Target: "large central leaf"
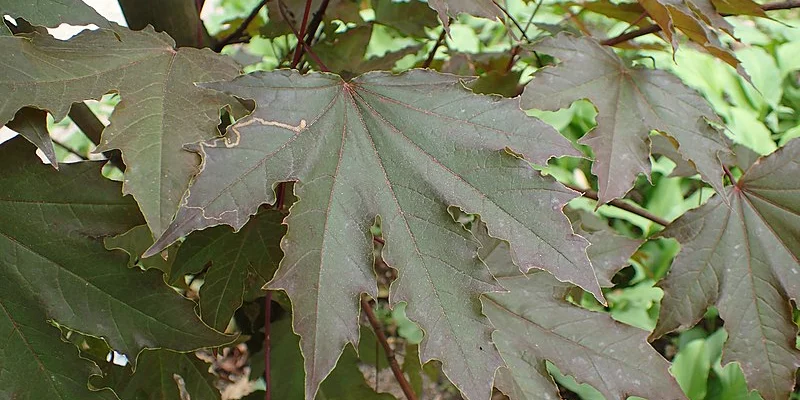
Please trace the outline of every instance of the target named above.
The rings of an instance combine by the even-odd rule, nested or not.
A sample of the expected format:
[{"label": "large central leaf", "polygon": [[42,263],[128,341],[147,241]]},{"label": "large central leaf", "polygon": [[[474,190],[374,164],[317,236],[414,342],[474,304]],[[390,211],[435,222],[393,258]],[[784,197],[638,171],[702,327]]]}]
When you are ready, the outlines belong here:
[{"label": "large central leaf", "polygon": [[750,166],[736,185],[726,189],[722,196],[727,197],[729,205],[717,196],[701,207],[687,213],[668,227],[662,234],[678,239],[683,247],[663,285],[665,293],[657,326],[654,333],[656,337],[680,327],[690,327],[700,320],[709,305],[717,305],[729,336],[723,355],[724,362],[739,361],[749,385],[768,399],[788,398],[795,381],[795,372],[800,363],[800,354],[794,345],[798,327],[793,323],[793,309],[790,299],[797,300],[800,286],[800,141],[795,139],[784,148]]},{"label": "large central leaf", "polygon": [[205,49],[182,48],[176,51],[174,41],[165,34],[156,32],[151,28],[136,32],[121,28],[116,29],[84,32],[65,42],[40,33],[22,37],[0,37],[0,48],[6,56],[0,63],[6,72],[0,79],[0,92],[4,93],[4,100],[0,105],[0,124],[10,120],[20,107],[29,106],[50,111],[57,121],[65,116],[73,102],[99,97],[111,91],[120,92],[122,99],[111,117],[111,125],[105,129],[98,151],[120,148],[126,167],[123,192],[132,194],[139,204],[149,226],[155,235],[160,235],[173,216],[192,175],[197,172],[197,155],[181,150],[184,144],[216,137],[220,108],[237,102],[227,96],[197,87],[194,83],[233,78],[238,72],[238,67],[233,61]]},{"label": "large central leaf", "polygon": [[718,157],[729,149],[724,137],[708,125],[708,121],[719,121],[704,99],[674,76],[662,71],[630,67],[609,48],[589,39],[561,34],[554,38],[549,38],[534,46],[534,49],[557,57],[561,62],[558,66],[541,70],[526,88],[521,101],[524,108],[556,109],[567,107],[573,102],[582,99],[589,99],[598,110],[596,128],[580,140],[593,148],[596,158],[591,171],[598,176],[600,202],[624,196],[639,173],[650,174],[650,130],[656,130],[677,140],[680,145],[678,149],[683,158],[693,162],[701,176],[718,190],[722,190],[721,181],[722,170]]},{"label": "large central leaf", "polygon": [[423,360],[442,358],[445,372],[469,398],[487,398],[500,358],[490,341],[488,321],[481,315],[478,294],[498,289],[485,266],[476,256],[477,245],[469,233],[454,222],[447,209],[451,204],[484,217],[492,234],[509,240],[517,264],[524,270],[539,268],[553,272],[559,279],[574,282],[602,298],[596,278],[585,253],[586,241],[573,234],[560,208],[575,195],[552,180],[544,178],[515,154],[522,154],[530,161],[543,163],[554,154],[576,154],[565,139],[543,123],[526,116],[515,101],[476,95],[465,89],[458,77],[418,69],[405,74],[369,73],[347,83],[332,74],[301,75],[290,71],[258,73],[211,86],[244,98],[257,99],[256,113],[232,126],[226,138],[200,144],[202,168],[172,225],[147,254],[153,254],[191,231],[223,223],[240,229],[261,204],[276,200],[272,187],[279,181],[298,181],[295,191],[299,199],[286,221],[290,228],[282,244],[285,257],[270,287],[286,289],[293,302],[295,330],[301,335],[307,375],[307,397],[312,398],[320,381],[329,373],[346,342],[358,342],[359,293],[376,294],[370,227],[379,215],[386,244],[383,259],[400,273],[391,290],[391,302],[407,301],[409,314],[428,334],[420,349]]}]

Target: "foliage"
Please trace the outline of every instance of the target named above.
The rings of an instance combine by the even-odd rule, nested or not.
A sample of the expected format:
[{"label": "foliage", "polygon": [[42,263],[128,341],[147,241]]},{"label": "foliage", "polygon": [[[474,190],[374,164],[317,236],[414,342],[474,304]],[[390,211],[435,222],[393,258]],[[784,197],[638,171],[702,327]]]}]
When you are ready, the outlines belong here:
[{"label": "foliage", "polygon": [[[640,0],[636,3],[457,0],[294,0],[120,1],[129,28],[110,22],[82,1],[1,2],[0,46],[6,56],[0,62],[0,123],[20,136],[0,144],[0,399],[189,399],[246,398],[315,399],[466,398],[557,399],[569,392],[584,399],[643,397],[653,399],[786,399],[792,397],[800,357],[796,344],[800,277],[800,141],[800,31],[784,23],[798,17],[797,2],[757,4],[747,0]],[[62,23],[96,25],[64,41],[50,35]]]}]

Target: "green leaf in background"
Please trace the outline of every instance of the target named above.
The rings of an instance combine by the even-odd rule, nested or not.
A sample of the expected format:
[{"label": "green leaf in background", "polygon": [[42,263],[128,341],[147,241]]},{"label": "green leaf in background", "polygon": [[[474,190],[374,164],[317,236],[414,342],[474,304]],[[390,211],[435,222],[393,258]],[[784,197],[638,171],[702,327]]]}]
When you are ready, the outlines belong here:
[{"label": "green leaf in background", "polygon": [[[135,360],[136,355],[144,348],[164,347],[184,351],[229,343],[234,338],[220,334],[202,323],[193,312],[193,303],[183,298],[165,285],[157,273],[128,269],[125,253],[106,251],[100,237],[125,231],[143,222],[133,200],[120,196],[120,184],[103,178],[100,172],[103,163],[90,162],[62,165],[60,173],[41,163],[27,143],[21,137],[0,145],[0,222],[0,300],[10,321],[52,320],[80,332],[104,337],[111,347]],[[20,383],[27,379],[20,375],[29,367],[24,358],[2,357],[3,370],[10,370]],[[30,350],[19,349],[21,354],[30,354]]]},{"label": "green leaf in background", "polygon": [[200,272],[209,263],[211,264],[204,276],[204,282],[200,290],[200,315],[203,320],[217,330],[224,331],[228,325],[235,310],[241,306],[244,294],[255,288],[259,289],[271,279],[283,255],[279,245],[286,229],[282,224],[283,214],[273,210],[267,210],[258,214],[243,228],[236,235],[229,227],[221,226],[192,234],[181,244],[174,262],[170,282],[173,286],[181,283],[186,275]]},{"label": "green leaf in background", "polygon": [[510,240],[513,257],[523,271],[536,268],[552,271],[558,278],[576,283],[602,300],[602,295],[584,249],[585,239],[573,234],[560,208],[575,194],[535,171],[527,161],[543,164],[555,154],[578,154],[566,140],[542,122],[524,115],[516,101],[476,95],[463,87],[461,77],[414,69],[404,74],[368,73],[346,83],[333,74],[301,74],[291,71],[253,73],[230,82],[206,85],[245,98],[256,98],[257,112],[233,125],[225,138],[203,143],[198,148],[204,164],[173,224],[147,254],[156,252],[193,230],[224,223],[239,229],[260,204],[274,202],[273,185],[281,181],[297,181],[294,190],[299,199],[287,218],[288,232],[281,245],[286,255],[269,288],[286,290],[293,302],[294,329],[300,334],[306,359],[307,397],[313,397],[318,384],[333,367],[345,343],[357,343],[360,293],[377,296],[370,228],[379,215],[386,245],[382,255],[387,264],[399,270],[399,277],[392,285],[390,305],[406,301],[408,316],[427,332],[420,346],[422,361],[441,359],[444,371],[467,398],[484,398],[490,393],[492,376],[502,361],[491,344],[489,323],[480,313],[479,294],[499,289],[483,263],[475,257],[477,244],[446,210],[453,205],[486,218],[490,234]]},{"label": "green leaf in background", "polygon": [[[639,173],[650,176],[650,130],[656,130],[675,139],[681,145],[677,149],[684,159],[692,161],[703,179],[721,191],[722,173],[719,157],[730,152],[729,145],[723,136],[709,125],[707,121],[719,121],[705,100],[675,77],[662,71],[630,67],[611,50],[590,39],[574,37],[566,34],[560,34],[554,38],[548,38],[531,48],[556,57],[562,62],[557,66],[540,70],[526,88],[521,101],[522,107],[552,110],[568,107],[574,101],[587,98],[598,108],[597,127],[581,139],[581,143],[591,146],[596,157],[591,170],[598,178],[600,203],[625,196]],[[594,65],[588,70],[585,65]]]},{"label": "green leaf in background", "polygon": [[499,370],[498,386],[506,394],[516,393],[516,399],[558,399],[557,391],[546,369],[545,361],[551,361],[568,374],[595,387],[609,399],[624,399],[634,394],[655,399],[685,399],[678,385],[667,371],[669,364],[646,342],[647,332],[614,321],[608,315],[583,309],[567,302],[564,297],[571,286],[558,282],[548,274],[539,271],[523,275],[511,261],[507,245],[485,234],[485,228],[479,227],[474,231],[482,243],[481,256],[507,292],[487,294],[481,298],[484,312],[496,328],[492,337],[508,367]]},{"label": "green leaf in background", "polygon": [[800,354],[794,345],[798,327],[793,323],[790,300],[798,297],[800,265],[798,261],[800,229],[800,182],[797,178],[800,174],[800,141],[794,139],[785,147],[749,167],[735,186],[726,188],[727,206],[718,195],[701,207],[685,214],[666,229],[662,234],[677,239],[683,247],[669,275],[661,284],[665,293],[658,322],[653,338],[674,330],[691,327],[703,316],[708,306],[716,305],[730,336],[725,348],[723,363],[739,360],[750,387],[770,399],[787,398],[794,385],[796,368],[800,365]]},{"label": "green leaf in background", "polygon": [[176,51],[174,41],[165,34],[156,32],[151,28],[136,32],[118,27],[113,30],[84,31],[67,42],[37,33],[21,37],[0,37],[0,47],[8,56],[0,63],[9,71],[0,78],[0,91],[8,94],[0,109],[0,124],[8,121],[19,108],[29,106],[51,111],[55,120],[62,120],[73,102],[97,98],[111,91],[120,92],[122,99],[111,117],[111,123],[104,131],[98,151],[120,149],[126,167],[123,191],[136,199],[154,236],[160,235],[173,216],[192,175],[197,172],[199,160],[195,154],[183,150],[184,144],[212,138],[218,135],[219,113],[222,107],[239,104],[231,97],[195,86],[194,82],[203,82],[233,78],[240,71],[235,62],[205,49],[182,48]]},{"label": "green leaf in background", "polygon": [[130,365],[123,367],[111,364],[107,364],[104,369],[106,375],[101,378],[93,377],[91,384],[96,387],[113,389],[121,400],[170,399],[204,399],[212,400],[221,398],[220,392],[215,385],[217,378],[209,372],[209,364],[199,359],[192,353],[185,354],[164,350],[146,350],[139,355],[135,374]]},{"label": "green leaf in background", "polygon": [[[55,28],[64,23],[75,25],[83,25],[94,24],[105,29],[110,23],[91,7],[80,0],[38,0],[34,1],[24,0],[0,0],[0,17],[7,15],[14,17],[21,17],[33,25]],[[2,28],[6,28],[1,21]]]},{"label": "green leaf in background", "polygon": [[425,28],[431,28],[436,27],[439,23],[435,12],[433,12],[426,2],[415,0],[405,1],[383,0],[372,0],[372,8],[375,14],[374,22],[380,24],[390,27],[405,35],[414,37],[427,38],[428,36]]}]

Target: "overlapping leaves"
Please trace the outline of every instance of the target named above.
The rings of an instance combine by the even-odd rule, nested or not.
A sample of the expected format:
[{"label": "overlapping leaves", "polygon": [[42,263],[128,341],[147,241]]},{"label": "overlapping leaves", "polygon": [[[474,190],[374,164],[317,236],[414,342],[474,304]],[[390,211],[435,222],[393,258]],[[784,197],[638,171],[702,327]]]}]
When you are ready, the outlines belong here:
[{"label": "overlapping leaves", "polygon": [[172,225],[148,253],[153,254],[190,231],[224,223],[240,229],[260,204],[274,201],[273,185],[281,181],[298,181],[294,191],[299,198],[286,221],[290,229],[281,245],[286,255],[270,287],[285,289],[293,300],[295,329],[301,336],[307,376],[307,397],[312,397],[320,381],[329,373],[346,342],[356,343],[360,293],[376,294],[370,227],[379,215],[386,245],[383,256],[386,262],[399,270],[399,278],[393,285],[390,302],[407,301],[409,315],[429,333],[420,348],[423,361],[435,358],[443,359],[445,372],[469,398],[482,398],[489,394],[493,374],[501,362],[489,339],[490,327],[480,312],[477,295],[499,289],[476,253],[477,246],[470,234],[455,223],[446,209],[453,204],[486,217],[491,234],[510,240],[514,259],[522,269],[540,268],[578,284],[602,298],[596,278],[585,253],[585,240],[572,234],[560,207],[575,194],[538,174],[514,153],[541,164],[554,154],[576,154],[567,141],[546,125],[524,115],[515,101],[475,95],[464,88],[459,77],[418,70],[399,75],[368,73],[348,82],[329,74],[300,75],[289,71],[251,74],[227,83],[208,85],[244,98],[255,98],[258,107],[253,115],[236,123],[224,138],[199,145],[204,163]]},{"label": "overlapping leaves", "polygon": [[650,174],[650,130],[656,130],[677,140],[679,144],[678,151],[684,159],[691,161],[704,179],[720,191],[722,171],[719,158],[729,152],[729,145],[724,136],[707,123],[718,119],[705,100],[675,77],[662,71],[631,67],[611,50],[588,38],[579,38],[566,34],[561,34],[554,38],[549,38],[534,46],[535,50],[555,56],[561,61],[559,65],[541,70],[526,88],[521,100],[523,108],[556,109],[563,108],[580,99],[589,99],[598,110],[597,127],[580,140],[593,148],[596,157],[591,170],[598,178],[600,202],[624,196],[631,187],[637,174]]},{"label": "overlapping leaves", "polygon": [[[157,273],[147,273],[126,268],[126,258],[123,253],[106,251],[99,237],[120,232],[141,223],[142,219],[134,202],[121,196],[119,185],[102,177],[100,173],[101,163],[83,163],[62,166],[60,173],[41,163],[33,154],[33,150],[22,138],[0,145],[0,159],[3,173],[0,177],[0,280],[0,371],[0,392],[9,393],[11,398],[88,398],[85,382],[92,368],[65,347],[57,329],[47,327],[46,321],[54,321],[77,331],[104,337],[111,346],[134,360],[141,349],[162,346],[183,351],[208,346],[223,345],[233,339],[206,327],[193,313],[193,304],[165,286]],[[94,397],[109,398],[101,393]]]},{"label": "overlapping leaves", "polygon": [[216,137],[219,111],[224,106],[238,104],[230,97],[197,87],[193,83],[231,78],[238,73],[238,68],[232,60],[205,50],[186,48],[175,50],[173,39],[150,28],[137,32],[121,28],[110,30],[86,31],[68,41],[61,41],[40,33],[14,37],[0,37],[0,48],[6,55],[0,63],[5,72],[0,79],[0,89],[6,96],[0,108],[0,123],[8,122],[19,108],[29,106],[50,111],[57,121],[65,116],[73,102],[99,97],[111,91],[119,92],[123,98],[111,117],[111,124],[104,132],[98,151],[120,148],[127,167],[123,189],[137,200],[148,224],[155,235],[160,235],[174,215],[180,199],[197,167],[197,155],[182,150],[183,144]]},{"label": "overlapping leaves", "polygon": [[564,300],[571,285],[559,282],[546,273],[539,271],[523,275],[510,259],[507,244],[486,235],[483,226],[473,229],[482,244],[481,255],[499,282],[509,292],[488,294],[481,298],[484,312],[496,328],[492,336],[508,368],[499,369],[496,385],[514,399],[559,399],[558,391],[546,369],[545,361],[551,361],[566,373],[594,386],[609,399],[625,399],[632,394],[662,399],[684,399],[683,392],[668,372],[669,364],[646,342],[647,332],[617,322],[607,315],[582,309]]},{"label": "overlapping leaves", "polygon": [[789,300],[797,300],[800,287],[800,202],[800,141],[794,140],[781,149],[749,166],[739,181],[698,209],[688,212],[668,227],[663,234],[677,239],[683,247],[663,285],[665,293],[660,314],[653,336],[657,337],[675,329],[691,327],[703,316],[709,306],[716,304],[729,336],[723,355],[723,362],[739,361],[750,387],[758,390],[764,398],[787,398],[794,385],[795,372],[800,363],[800,354],[794,345],[798,327],[793,323],[793,308]]}]

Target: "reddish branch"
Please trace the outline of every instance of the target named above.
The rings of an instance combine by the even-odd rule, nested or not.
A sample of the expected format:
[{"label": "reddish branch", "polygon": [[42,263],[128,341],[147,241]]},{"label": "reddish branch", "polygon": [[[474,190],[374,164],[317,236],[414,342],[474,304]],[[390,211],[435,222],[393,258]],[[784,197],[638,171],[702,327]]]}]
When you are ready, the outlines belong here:
[{"label": "reddish branch", "polygon": [[[304,32],[302,33],[298,32],[293,25],[289,23],[288,25],[297,39],[298,43],[295,52],[295,57],[292,62],[291,68],[296,68],[303,53],[300,49],[304,49],[307,54],[316,62],[321,70],[325,72],[331,72],[311,49],[310,45],[308,45],[304,39]],[[278,8],[283,18],[288,21],[285,11],[283,7],[283,3],[279,0],[279,4]],[[301,30],[305,31],[304,26]],[[303,17],[305,21],[307,18]]]},{"label": "reddish branch", "polygon": [[436,42],[434,46],[430,52],[425,62],[423,63],[422,68],[429,68],[434,60],[434,57],[438,49],[442,44],[445,38],[446,34],[446,29],[443,29]]},{"label": "reddish branch", "polygon": [[[654,24],[635,31],[622,34],[618,36],[602,41],[601,44],[611,46],[631,40],[638,37],[657,32],[662,30],[660,26]],[[800,8],[800,0],[789,0],[791,1],[764,4],[760,6],[762,10],[767,11],[784,10],[789,9]],[[730,16],[733,14],[721,14],[724,16]]]},{"label": "reddish branch", "polygon": [[417,396],[406,379],[394,355],[394,351],[389,344],[382,328],[381,324],[378,320],[370,303],[366,298],[362,297],[361,304],[378,340],[384,349],[391,369],[403,392],[408,400],[417,400]]},{"label": "reddish branch", "polygon": [[[669,225],[670,221],[657,216],[645,210],[618,199],[613,199],[607,204],[626,211],[627,211],[656,223],[665,227]],[[592,190],[580,188],[576,186],[568,184],[563,184],[567,187],[578,192],[583,193],[583,196],[594,200],[599,200],[598,193]]]}]

